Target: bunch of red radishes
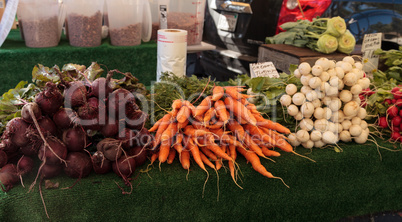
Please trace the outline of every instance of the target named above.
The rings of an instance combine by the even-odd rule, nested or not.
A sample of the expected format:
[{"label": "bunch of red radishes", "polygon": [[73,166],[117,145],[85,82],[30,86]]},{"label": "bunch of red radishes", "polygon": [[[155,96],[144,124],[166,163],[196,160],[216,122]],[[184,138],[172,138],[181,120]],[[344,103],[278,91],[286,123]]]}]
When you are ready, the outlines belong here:
[{"label": "bunch of red radishes", "polygon": [[396,86],[398,87],[394,87],[391,91],[393,98],[389,98],[384,100],[384,104],[388,107],[386,111],[386,115],[378,118],[378,122],[377,123],[380,128],[387,129],[391,130],[391,139],[395,141],[399,141],[402,142],[401,131],[402,133],[402,86]]},{"label": "bunch of red radishes", "polygon": [[103,174],[113,171],[125,180],[127,186],[136,167],[143,164],[147,158],[147,147],[151,140],[151,135],[144,126],[149,115],[140,110],[136,100],[137,96],[126,89],[121,88],[113,89],[111,82],[111,72],[107,78],[100,77],[91,82],[89,80],[64,82],[57,85],[51,82],[46,83],[46,87],[36,95],[34,102],[28,102],[22,107],[21,116],[13,119],[8,122],[1,138],[0,147],[0,176],[1,188],[7,191],[22,180],[22,176],[32,171],[36,162],[40,162],[37,175],[42,180],[54,177],[63,172],[70,177],[80,179],[86,177],[92,172]]}]

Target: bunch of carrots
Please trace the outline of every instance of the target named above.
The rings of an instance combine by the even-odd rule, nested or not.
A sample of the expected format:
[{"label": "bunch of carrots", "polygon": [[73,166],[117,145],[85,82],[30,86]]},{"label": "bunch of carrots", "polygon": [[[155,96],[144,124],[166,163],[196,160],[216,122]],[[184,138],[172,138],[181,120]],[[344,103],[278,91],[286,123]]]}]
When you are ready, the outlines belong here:
[{"label": "bunch of carrots", "polygon": [[151,164],[158,160],[160,165],[165,162],[172,163],[177,155],[183,168],[189,170],[191,157],[199,167],[208,173],[206,165],[217,171],[227,162],[233,180],[236,184],[237,170],[236,158],[238,153],[244,156],[251,164],[254,170],[269,178],[282,179],[273,175],[260,163],[260,158],[279,157],[280,153],[272,149],[278,148],[286,152],[295,153],[292,146],[288,143],[285,135],[290,133],[289,129],[280,124],[264,118],[254,105],[246,100],[251,96],[242,93],[245,89],[241,86],[214,86],[211,96],[205,97],[197,107],[186,100],[174,100],[172,104],[172,110],[166,114],[151,127],[148,132],[155,132],[153,146],[155,151],[151,157]]}]

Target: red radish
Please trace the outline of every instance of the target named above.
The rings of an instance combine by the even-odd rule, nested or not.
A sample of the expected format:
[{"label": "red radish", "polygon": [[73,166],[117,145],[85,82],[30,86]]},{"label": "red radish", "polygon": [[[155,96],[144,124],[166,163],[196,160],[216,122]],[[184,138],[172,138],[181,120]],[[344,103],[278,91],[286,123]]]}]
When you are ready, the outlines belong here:
[{"label": "red radish", "polygon": [[391,105],[392,101],[391,99],[385,99],[384,102],[386,104]]},{"label": "red radish", "polygon": [[64,101],[63,96],[57,87],[55,83],[47,82],[46,85],[46,89],[43,91],[37,94],[35,98],[35,101],[38,105],[44,114],[51,115],[52,115],[59,110],[58,109],[62,106]]},{"label": "red radish", "polygon": [[110,172],[112,168],[112,163],[110,160],[106,159],[102,152],[101,151],[97,151],[91,156],[93,168],[95,173],[100,174],[104,174]]},{"label": "red radish", "polygon": [[40,109],[38,104],[36,103],[27,103],[27,104],[23,106],[21,112],[21,116],[23,119],[25,121],[29,123],[33,123],[33,121],[30,111],[31,109],[34,115],[37,120],[41,118],[42,114],[41,109]]},{"label": "red radish", "polygon": [[381,128],[386,129],[388,128],[388,125],[386,117],[382,116],[383,117],[379,117],[378,122],[378,124]]},{"label": "red radish", "polygon": [[63,132],[62,139],[64,143],[67,147],[68,151],[73,152],[83,151],[84,149],[87,145],[87,139],[88,141],[87,135],[83,128],[82,128],[78,126],[66,130]]},{"label": "red radish", "polygon": [[63,165],[54,165],[44,164],[40,172],[41,178],[45,179],[49,179],[57,176],[61,173],[63,169]]},{"label": "red radish", "polygon": [[400,132],[400,130],[399,126],[393,126],[392,125],[391,130],[396,132]]},{"label": "red radish", "polygon": [[74,178],[82,178],[86,177],[91,173],[92,167],[92,163],[91,159],[88,154],[87,154],[83,152],[70,152],[67,157],[66,160],[67,164],[68,165],[64,166],[64,171],[67,175],[68,176]]},{"label": "red radish", "polygon": [[402,99],[397,99],[395,105],[399,107],[402,107]]},{"label": "red radish", "polygon": [[393,105],[394,104],[396,103],[396,99],[392,99],[391,101]]},{"label": "red radish", "polygon": [[55,137],[48,137],[46,140],[50,147],[50,148],[44,144],[40,147],[38,154],[39,159],[43,161],[45,161],[46,164],[53,165],[61,164],[65,159],[67,156],[67,148],[64,143]]},{"label": "red radish", "polygon": [[74,124],[77,118],[77,115],[75,111],[71,109],[65,108],[60,108],[53,116],[53,120],[57,127],[64,129],[71,128]]},{"label": "red radish", "polygon": [[1,168],[6,165],[8,161],[8,157],[6,153],[2,150],[0,150],[0,168]]},{"label": "red radish", "polygon": [[123,156],[121,156],[117,161],[113,162],[112,167],[113,171],[119,176],[122,177],[126,182],[130,176],[134,173],[136,164],[134,158]]},{"label": "red radish", "polygon": [[399,127],[401,125],[402,121],[402,117],[400,116],[395,116],[391,121],[391,126],[394,126]]},{"label": "red radish", "polygon": [[401,92],[402,89],[398,89],[397,91],[393,92],[394,99],[399,100],[397,99],[402,99],[402,90]]},{"label": "red radish", "polygon": [[399,111],[397,107],[395,106],[391,106],[386,110],[388,111],[386,111],[389,118],[393,118],[399,114]]},{"label": "red radish", "polygon": [[402,135],[398,132],[394,131],[391,133],[391,139],[396,141],[400,140],[401,136]]}]

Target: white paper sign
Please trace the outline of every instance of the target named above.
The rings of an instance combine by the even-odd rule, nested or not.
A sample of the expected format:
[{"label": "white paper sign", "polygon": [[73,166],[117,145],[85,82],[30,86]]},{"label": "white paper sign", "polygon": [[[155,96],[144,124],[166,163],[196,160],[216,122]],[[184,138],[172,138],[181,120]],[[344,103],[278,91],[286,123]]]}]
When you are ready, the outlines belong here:
[{"label": "white paper sign", "polygon": [[250,74],[252,78],[259,77],[265,77],[278,78],[280,77],[278,72],[277,71],[277,70],[272,62],[264,62],[262,63],[251,63],[250,66]]},{"label": "white paper sign", "polygon": [[0,25],[0,47],[1,47],[8,35],[13,25],[17,10],[19,0],[8,0],[6,6],[6,8],[1,20]]},{"label": "white paper sign", "polygon": [[375,33],[371,34],[366,34],[364,37],[362,45],[363,68],[363,70],[367,73],[371,73],[376,70],[378,69],[379,57],[378,55],[374,55],[374,51],[381,48],[382,33]]}]

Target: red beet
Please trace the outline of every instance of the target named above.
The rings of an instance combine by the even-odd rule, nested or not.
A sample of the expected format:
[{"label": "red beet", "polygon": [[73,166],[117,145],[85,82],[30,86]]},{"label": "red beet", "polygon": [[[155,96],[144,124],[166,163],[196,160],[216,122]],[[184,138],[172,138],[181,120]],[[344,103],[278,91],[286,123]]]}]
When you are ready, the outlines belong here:
[{"label": "red beet", "polygon": [[112,164],[110,160],[106,159],[102,152],[100,151],[96,151],[92,156],[92,163],[95,173],[100,174],[104,174],[110,172],[112,168]]},{"label": "red beet", "polygon": [[133,173],[134,173],[136,164],[134,158],[128,157],[127,157],[123,155],[117,161],[113,162],[112,167],[113,171],[119,176],[125,179],[129,178]]},{"label": "red beet", "polygon": [[7,164],[1,168],[0,173],[0,181],[3,186],[1,186],[1,189],[6,192],[13,187],[13,185],[17,184],[19,181],[19,177],[17,173],[17,169],[16,165],[12,164]]},{"label": "red beet", "polygon": [[105,137],[113,137],[117,135],[118,133],[119,127],[119,123],[118,121],[108,120],[104,126],[100,129],[100,133]]},{"label": "red beet", "polygon": [[148,151],[145,147],[141,147],[137,146],[132,148],[128,151],[128,155],[134,157],[136,165],[136,167],[143,165],[147,160],[148,155]]},{"label": "red beet", "polygon": [[60,108],[53,116],[53,120],[57,127],[64,129],[71,128],[74,124],[77,118],[77,115],[75,111],[71,109],[65,108]]},{"label": "red beet", "polygon": [[21,116],[23,119],[24,120],[29,123],[33,123],[32,115],[38,120],[41,118],[42,114],[41,109],[40,109],[38,104],[33,102],[31,103],[26,103],[22,108],[21,112]]},{"label": "red beet", "polygon": [[58,111],[61,106],[62,106],[64,101],[63,96],[55,84],[50,82],[46,82],[46,90],[41,92],[36,95],[35,101],[38,105],[44,114],[51,115]]},{"label": "red beet", "polygon": [[8,157],[6,153],[7,152],[5,152],[2,150],[0,150],[0,168],[1,168],[6,165],[8,161]]},{"label": "red beet", "polygon": [[24,175],[32,171],[33,167],[34,167],[34,163],[33,159],[27,156],[22,156],[18,162],[17,165],[17,171],[18,175]]},{"label": "red beet", "polygon": [[[46,141],[49,144],[50,148],[44,145],[44,144],[40,147],[38,155],[39,159],[43,161],[46,161],[46,164],[53,165],[61,164],[63,159],[64,160],[65,160],[67,156],[67,148],[64,143],[55,137],[48,137]],[[56,154],[58,155],[56,157],[55,153]]]},{"label": "red beet", "polygon": [[97,144],[97,150],[102,152],[105,157],[106,158],[111,161],[114,161],[121,157],[122,151],[122,144],[119,140],[111,138],[106,138],[102,140]]},{"label": "red beet", "polygon": [[86,132],[81,128],[80,126],[68,129],[63,132],[62,139],[64,143],[67,147],[68,151],[73,152],[83,151],[83,150],[87,145],[87,140],[88,140]]},{"label": "red beet", "polygon": [[113,90],[109,80],[103,77],[101,77],[94,80],[91,85],[91,91],[92,95],[100,99],[106,99]]},{"label": "red beet", "polygon": [[57,133],[57,128],[55,124],[52,119],[46,116],[44,116],[44,117],[38,120],[38,124],[41,129],[42,133],[45,135],[56,135]]},{"label": "red beet", "polygon": [[45,179],[49,179],[57,176],[61,173],[63,169],[63,165],[54,165],[44,164],[40,172],[41,178]]},{"label": "red beet", "polygon": [[91,173],[92,167],[92,163],[91,159],[88,154],[87,154],[83,152],[70,152],[68,155],[66,160],[67,164],[64,168],[64,172],[70,177],[75,178],[82,178],[86,177]]},{"label": "red beet", "polygon": [[148,115],[144,112],[140,110],[136,110],[130,113],[127,113],[125,120],[128,127],[132,129],[141,130],[144,126],[144,125],[148,118]]},{"label": "red beet", "polygon": [[109,117],[116,117],[119,119],[125,118],[127,113],[129,113],[133,112],[138,109],[134,95],[129,91],[121,88],[114,91],[109,95],[108,100],[108,107]]},{"label": "red beet", "polygon": [[106,116],[106,107],[103,101],[99,101],[96,97],[92,97],[88,99],[87,103],[86,103],[79,107],[77,113],[80,118],[79,123],[86,128],[91,129],[98,130],[100,127],[100,120],[105,120]]},{"label": "red beet", "polygon": [[8,154],[17,152],[19,147],[13,144],[10,139],[6,138],[4,138],[0,143],[0,149],[1,149]]},{"label": "red beet", "polygon": [[64,91],[64,104],[66,108],[78,107],[86,103],[87,99],[87,88],[82,82],[76,81],[70,83],[69,87]]},{"label": "red beet", "polygon": [[19,147],[27,145],[30,141],[28,137],[27,136],[27,129],[31,126],[20,117],[16,117],[18,118],[14,118],[8,122],[6,126],[6,130],[5,134],[9,134],[11,142],[16,146]]},{"label": "red beet", "polygon": [[128,149],[132,147],[138,146],[139,144],[137,140],[138,138],[137,139],[138,130],[134,130],[127,128],[123,128],[123,129],[119,131],[118,139],[122,141],[122,145],[124,149]]},{"label": "red beet", "polygon": [[40,139],[37,140],[23,147],[20,147],[19,152],[24,155],[28,156],[32,156],[37,155],[39,150],[43,143]]}]

